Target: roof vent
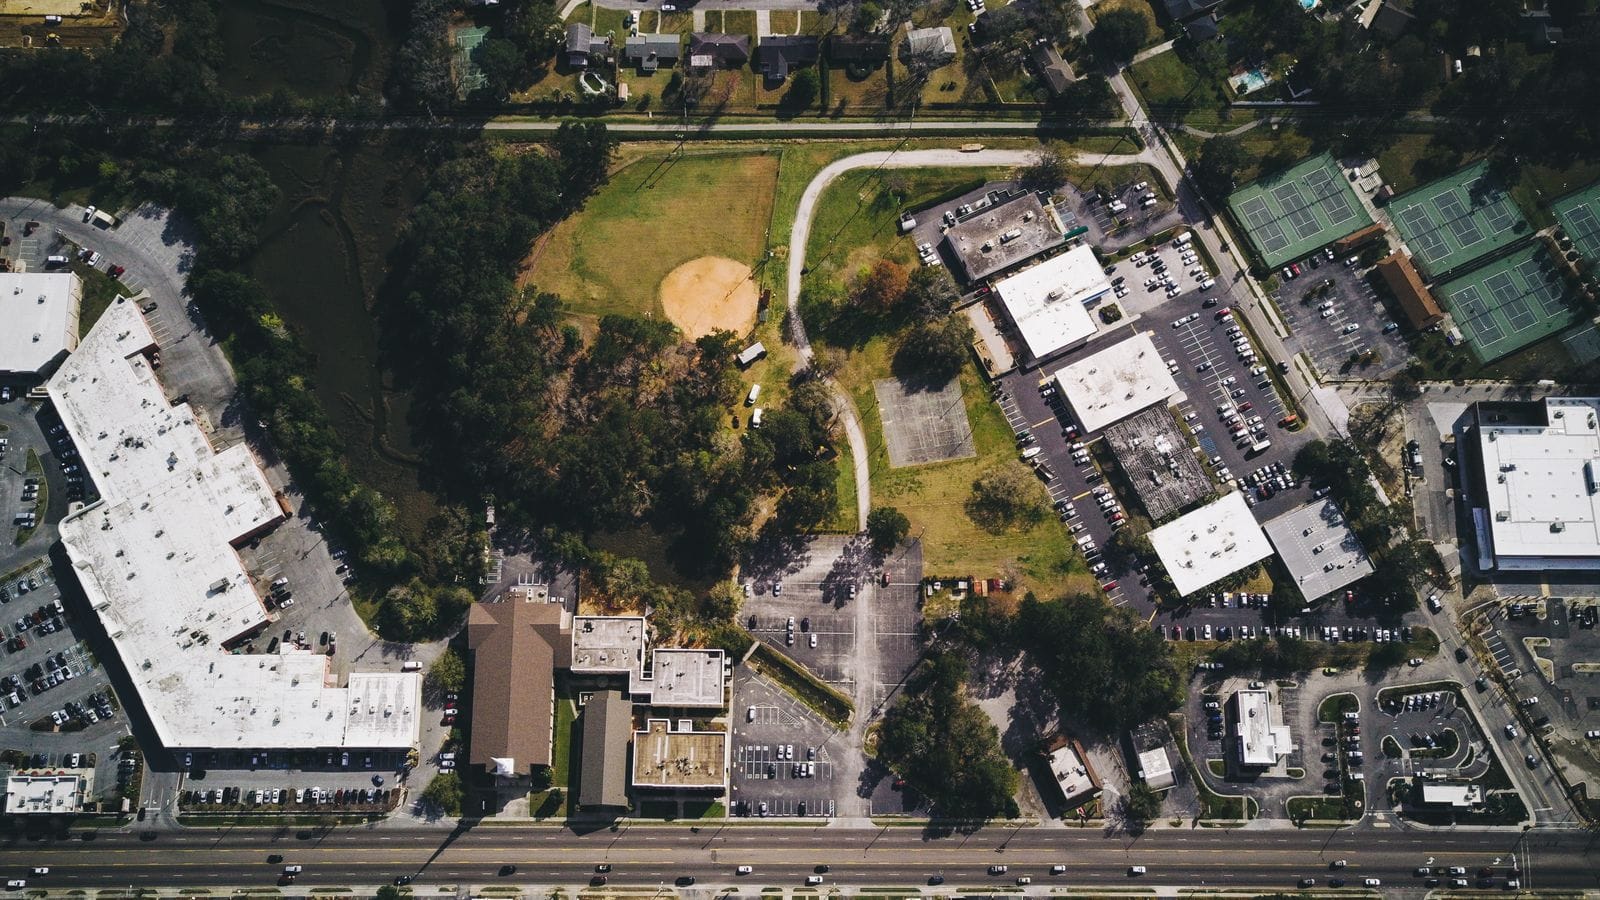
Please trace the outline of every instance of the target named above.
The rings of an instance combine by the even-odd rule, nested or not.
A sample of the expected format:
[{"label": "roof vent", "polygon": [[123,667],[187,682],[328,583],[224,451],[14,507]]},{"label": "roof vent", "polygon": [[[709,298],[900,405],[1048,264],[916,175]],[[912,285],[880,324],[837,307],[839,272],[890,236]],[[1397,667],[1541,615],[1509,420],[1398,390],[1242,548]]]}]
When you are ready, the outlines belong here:
[{"label": "roof vent", "polygon": [[1550,531],[1553,533],[1559,533],[1564,532],[1565,528],[1564,522],[1559,521],[1551,522]]}]

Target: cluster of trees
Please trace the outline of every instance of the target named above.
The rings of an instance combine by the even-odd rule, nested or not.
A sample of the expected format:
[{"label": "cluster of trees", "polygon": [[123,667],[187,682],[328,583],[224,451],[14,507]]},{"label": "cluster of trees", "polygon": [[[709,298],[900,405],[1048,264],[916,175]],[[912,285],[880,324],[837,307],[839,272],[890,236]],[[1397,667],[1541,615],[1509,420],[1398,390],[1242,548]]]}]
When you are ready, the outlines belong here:
[{"label": "cluster of trees", "polygon": [[877,553],[886,553],[903,541],[909,532],[910,523],[907,517],[895,507],[885,506],[872,509],[867,520],[867,530]]},{"label": "cluster of trees", "polygon": [[985,712],[965,696],[965,686],[969,673],[966,664],[953,653],[937,653],[925,660],[911,678],[901,698],[886,712],[879,735],[878,757],[929,800],[936,816],[982,821],[998,816],[1015,817],[1019,812],[1014,799],[1019,776],[1000,747],[998,731]]},{"label": "cluster of trees", "polygon": [[1048,495],[1035,477],[1023,465],[1008,463],[984,473],[974,480],[971,493],[965,505],[968,516],[983,528],[994,533],[1001,533],[1018,528],[1030,528],[1044,521],[1048,513]]},{"label": "cluster of trees", "polygon": [[1026,596],[1018,611],[1012,628],[1017,643],[1026,650],[1057,702],[1100,730],[1115,733],[1175,709],[1182,700],[1184,683],[1177,672],[1161,636],[1121,610],[1109,607],[1099,597],[1071,595],[1048,603]]},{"label": "cluster of trees", "polygon": [[[491,32],[474,51],[474,60],[485,77],[480,98],[497,101],[534,80],[545,67],[551,65],[560,30],[560,18],[554,0],[509,0],[478,11],[478,16],[491,25]],[[449,23],[461,5],[459,0],[411,0],[403,12],[406,18],[405,38],[395,54],[389,89],[392,98],[404,109],[440,113],[457,103],[457,90],[452,69]]]},{"label": "cluster of trees", "polygon": [[[1399,37],[1385,43],[1346,16],[1327,20],[1305,15],[1295,0],[1251,0],[1249,14],[1229,17],[1228,45],[1254,49],[1276,70],[1293,69],[1296,86],[1312,88],[1318,107],[1304,111],[1299,127],[1345,154],[1376,153],[1410,118],[1445,117],[1449,125],[1438,128],[1433,158],[1419,162],[1421,178],[1458,168],[1462,155],[1490,150],[1505,177],[1521,164],[1566,165],[1600,151],[1600,109],[1585,99],[1600,91],[1600,70],[1592,63],[1600,47],[1600,22],[1585,16],[1580,0],[1560,0],[1547,5],[1554,24],[1564,29],[1565,41],[1552,48],[1530,47],[1522,21],[1523,5],[1515,0],[1420,0],[1412,5],[1413,21]],[[1195,161],[1197,182],[1214,198],[1223,198],[1246,163],[1236,140],[1215,138],[1208,141]],[[1218,71],[1229,61],[1223,44],[1180,44],[1178,48],[1200,71]],[[1448,60],[1465,60],[1463,75],[1440,84]],[[1287,160],[1268,160],[1262,166],[1269,171]],[[1482,54],[1468,57],[1473,46]]]},{"label": "cluster of trees", "polygon": [[879,259],[861,272],[847,285],[809,283],[802,295],[802,309],[806,321],[836,347],[859,346],[876,334],[899,333],[899,339],[892,363],[896,376],[938,387],[959,373],[966,360],[974,333],[964,316],[950,314],[960,294],[943,266],[922,266],[912,270],[890,259]]},{"label": "cluster of trees", "polygon": [[465,794],[464,784],[455,770],[436,774],[423,791],[422,798],[441,814],[449,816],[461,816]]}]

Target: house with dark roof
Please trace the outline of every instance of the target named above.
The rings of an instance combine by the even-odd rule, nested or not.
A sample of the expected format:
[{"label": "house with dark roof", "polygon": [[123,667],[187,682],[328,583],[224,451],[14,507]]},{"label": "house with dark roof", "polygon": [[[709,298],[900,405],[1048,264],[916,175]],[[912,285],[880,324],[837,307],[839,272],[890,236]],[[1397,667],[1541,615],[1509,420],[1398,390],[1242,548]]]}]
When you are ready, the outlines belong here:
[{"label": "house with dark roof", "polygon": [[626,63],[637,66],[640,71],[646,73],[654,72],[663,67],[670,69],[677,63],[681,53],[680,37],[676,34],[641,34],[628,37],[623,48],[623,58]]},{"label": "house with dark roof", "polygon": [[722,67],[735,68],[747,64],[750,58],[750,36],[715,33],[693,33],[690,37],[688,56],[690,68],[700,70]]},{"label": "house with dark roof", "polygon": [[585,809],[619,808],[628,806],[627,788],[631,778],[629,763],[629,747],[633,735],[632,704],[618,689],[593,693],[583,707],[581,717],[581,749],[577,805]]},{"label": "house with dark roof", "polygon": [[475,603],[470,607],[467,620],[467,640],[473,667],[473,699],[469,763],[502,778],[528,778],[533,767],[553,765],[555,671],[568,665],[570,641],[564,630],[569,624],[565,608],[538,591],[512,589],[499,602]]},{"label": "house with dark roof", "polygon": [[1185,22],[1192,18],[1212,12],[1222,4],[1222,0],[1161,0],[1168,16],[1175,23]]},{"label": "house with dark roof", "polygon": [[1189,40],[1197,44],[1218,41],[1221,37],[1221,32],[1215,14],[1208,14],[1196,18],[1184,24],[1183,29],[1186,36]]},{"label": "house with dark roof", "polygon": [[1414,15],[1410,12],[1411,0],[1374,0],[1376,7],[1368,23],[1368,29],[1373,33],[1391,40],[1400,36],[1414,21]]},{"label": "house with dark roof", "polygon": [[1060,55],[1053,45],[1046,42],[1036,44],[1031,51],[1032,60],[1042,79],[1053,96],[1060,96],[1076,78],[1071,66]]},{"label": "house with dark roof", "polygon": [[890,38],[886,35],[866,35],[834,34],[829,37],[827,49],[830,61],[848,65],[853,64],[871,66],[887,61],[890,53]]},{"label": "house with dark roof", "polygon": [[590,26],[583,23],[574,23],[567,26],[565,48],[568,65],[578,68],[587,67],[593,59],[604,59],[609,57],[611,50],[611,39],[609,35],[595,36]]},{"label": "house with dark roof", "polygon": [[933,67],[943,66],[954,60],[957,54],[957,49],[951,28],[945,26],[908,30],[905,39],[900,46],[900,56],[903,62],[919,61]]},{"label": "house with dark roof", "polygon": [[1530,10],[1523,12],[1521,20],[1524,34],[1530,46],[1535,49],[1550,47],[1560,43],[1564,40],[1564,29],[1555,24],[1549,10]]},{"label": "house with dark roof", "polygon": [[760,37],[756,50],[756,62],[766,81],[775,84],[786,80],[792,69],[815,63],[819,57],[820,43],[816,37],[807,35],[776,35]]}]

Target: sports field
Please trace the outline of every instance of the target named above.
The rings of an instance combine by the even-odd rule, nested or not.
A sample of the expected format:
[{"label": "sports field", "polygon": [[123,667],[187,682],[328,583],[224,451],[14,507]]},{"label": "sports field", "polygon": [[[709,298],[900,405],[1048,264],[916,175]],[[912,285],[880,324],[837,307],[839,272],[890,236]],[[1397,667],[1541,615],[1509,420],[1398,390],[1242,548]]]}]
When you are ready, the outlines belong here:
[{"label": "sports field", "polygon": [[1437,293],[1452,313],[1470,348],[1480,362],[1492,361],[1559,331],[1573,320],[1574,312],[1563,302],[1566,289],[1564,280],[1544,247],[1536,242],[1440,286]]},{"label": "sports field", "polygon": [[1572,240],[1577,251],[1593,264],[1600,265],[1600,181],[1557,201],[1551,205],[1551,211],[1567,236]]},{"label": "sports field", "polygon": [[1324,153],[1307,159],[1280,173],[1261,179],[1238,190],[1229,197],[1228,204],[1238,221],[1245,225],[1250,241],[1267,267],[1276,268],[1372,223],[1372,219],[1330,154]]},{"label": "sports field", "polygon": [[558,225],[535,247],[520,282],[560,294],[576,314],[596,316],[615,313],[655,316],[664,315],[659,293],[668,274],[689,261],[710,255],[758,268],[771,215],[779,158],[778,152],[696,152],[691,150],[675,156],[668,151],[652,152],[614,173],[583,209]]},{"label": "sports field", "polygon": [[1479,257],[1510,244],[1531,232],[1531,227],[1505,191],[1488,173],[1486,160],[1394,198],[1388,204],[1390,216],[1411,250],[1420,271],[1428,278],[1439,277]]}]

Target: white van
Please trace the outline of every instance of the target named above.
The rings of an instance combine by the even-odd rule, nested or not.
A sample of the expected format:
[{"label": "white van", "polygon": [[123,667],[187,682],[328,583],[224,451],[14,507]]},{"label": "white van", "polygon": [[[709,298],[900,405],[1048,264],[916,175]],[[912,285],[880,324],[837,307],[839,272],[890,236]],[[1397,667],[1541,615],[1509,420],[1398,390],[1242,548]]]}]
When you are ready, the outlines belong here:
[{"label": "white van", "polygon": [[422,667],[422,662],[413,660],[411,661],[405,661],[402,665],[402,672],[414,672],[421,671]]},{"label": "white van", "polygon": [[1207,278],[1199,284],[1199,290],[1206,291],[1204,290],[1209,290],[1215,287],[1216,282],[1214,278]]},{"label": "white van", "polygon": [[764,408],[758,407],[753,410],[750,422],[750,428],[760,428],[762,423]]},{"label": "white van", "polygon": [[752,386],[748,393],[744,404],[748,406],[753,406],[759,398],[762,387],[759,383]]}]

